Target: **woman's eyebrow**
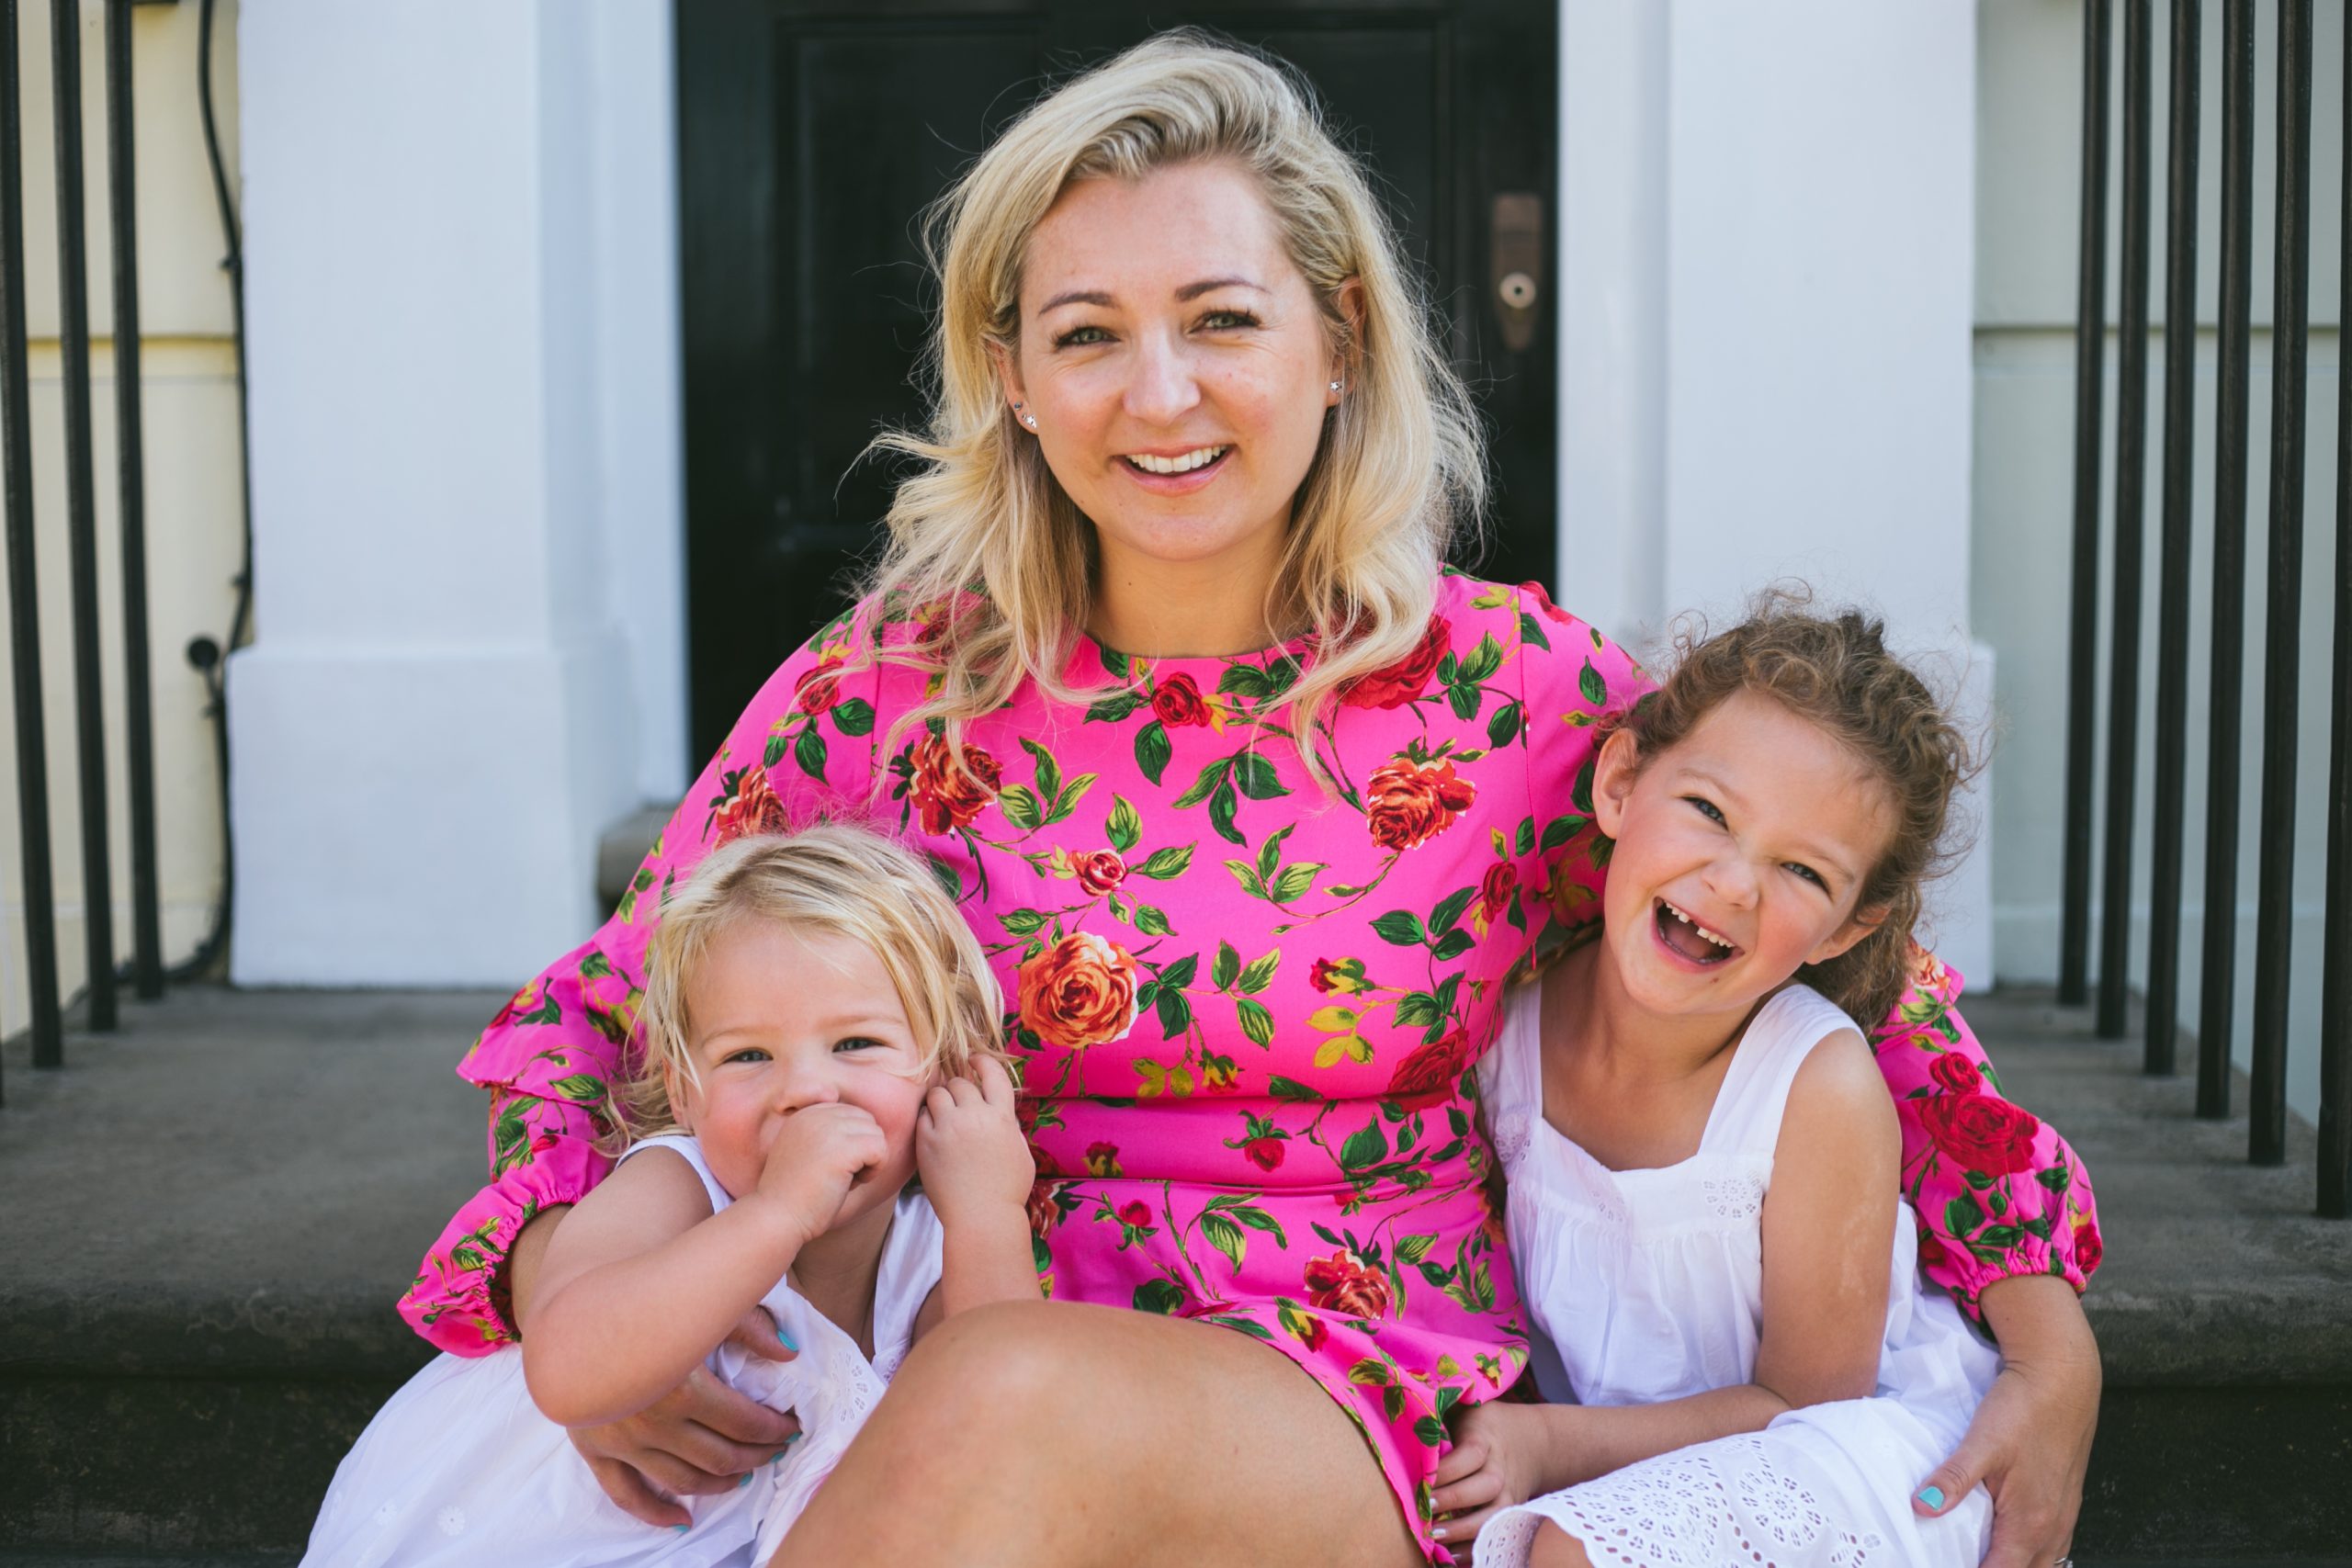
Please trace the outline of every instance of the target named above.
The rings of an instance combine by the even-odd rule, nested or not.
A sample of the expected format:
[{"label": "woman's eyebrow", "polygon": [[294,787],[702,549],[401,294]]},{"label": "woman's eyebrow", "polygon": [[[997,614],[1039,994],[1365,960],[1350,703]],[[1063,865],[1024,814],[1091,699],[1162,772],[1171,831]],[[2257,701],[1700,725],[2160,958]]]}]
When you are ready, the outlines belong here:
[{"label": "woman's eyebrow", "polygon": [[1269,292],[1252,280],[1237,275],[1204,279],[1185,285],[1176,290],[1175,297],[1179,301],[1189,301],[1204,294],[1227,287],[1239,287],[1261,293]]},{"label": "woman's eyebrow", "polygon": [[[1198,280],[1180,287],[1173,295],[1178,301],[1186,302],[1222,288],[1238,287],[1261,293],[1270,292],[1250,278],[1235,275]],[[1037,308],[1037,314],[1042,315],[1067,305],[1084,304],[1106,309],[1114,308],[1115,301],[1110,294],[1100,290],[1081,289],[1065,291],[1050,298]]]},{"label": "woman's eyebrow", "polygon": [[1097,290],[1071,290],[1056,295],[1038,307],[1038,314],[1042,315],[1063,306],[1072,304],[1089,304],[1102,308],[1112,308],[1115,302],[1109,294]]}]

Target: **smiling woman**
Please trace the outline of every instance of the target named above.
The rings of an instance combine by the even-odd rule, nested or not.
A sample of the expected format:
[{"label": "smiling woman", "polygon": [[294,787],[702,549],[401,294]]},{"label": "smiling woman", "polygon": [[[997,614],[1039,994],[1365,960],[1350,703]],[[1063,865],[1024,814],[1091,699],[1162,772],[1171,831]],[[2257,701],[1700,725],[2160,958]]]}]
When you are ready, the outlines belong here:
[{"label": "smiling woman", "polygon": [[[1596,738],[1648,684],[1628,656],[1544,593],[1449,574],[1442,562],[1484,497],[1477,423],[1365,180],[1281,68],[1192,34],[1168,34],[1046,96],[971,166],[934,217],[941,293],[930,420],[880,445],[911,460],[890,511],[891,544],[861,601],[769,679],[678,811],[615,918],[492,1023],[466,1067],[526,1136],[428,1258],[407,1310],[445,1344],[503,1338],[532,1301],[537,1255],[566,1205],[600,1178],[592,1085],[633,1055],[632,988],[662,891],[734,833],[826,813],[879,818],[921,846],[956,894],[1002,986],[1039,1182],[1027,1211],[1047,1302],[974,1311],[924,1341],[782,1551],[781,1562],[1401,1564],[1449,1559],[1430,1487],[1453,1420],[1517,1383],[1528,1356],[1469,1069],[1493,1043],[1506,990],[1543,939],[1571,940],[1599,917],[1610,853],[1593,820]],[[2003,1327],[2079,1325],[2074,1235],[2089,1193],[2071,1150],[2036,1122],[2027,1171],[1983,1179],[1946,1163],[1919,1174],[1938,1283]],[[2070,1366],[2016,1382],[1980,1451],[2022,1517],[2071,1513],[2094,1385]],[[628,1421],[577,1435],[582,1451],[680,1495],[718,1491],[766,1455],[731,1430],[742,1415],[680,1393]],[[1880,1066],[1908,1116],[1931,1059],[1983,1060],[1951,1004],[1958,980],[1922,956],[1915,987],[1883,1026]],[[1999,1188],[1971,1224],[1953,1200]]]}]

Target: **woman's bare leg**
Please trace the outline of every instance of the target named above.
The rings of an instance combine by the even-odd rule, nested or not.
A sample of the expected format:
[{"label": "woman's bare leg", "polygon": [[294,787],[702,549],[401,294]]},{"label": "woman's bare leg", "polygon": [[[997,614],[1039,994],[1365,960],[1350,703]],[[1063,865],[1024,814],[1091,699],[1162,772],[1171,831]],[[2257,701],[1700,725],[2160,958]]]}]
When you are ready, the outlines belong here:
[{"label": "woman's bare leg", "polygon": [[1317,1568],[1416,1568],[1425,1562],[1374,1455],[1343,1409],[1283,1354],[1231,1329],[1112,1308],[1060,1303],[1007,1303],[959,1314],[919,1345],[832,1475],[787,1538],[773,1567],[952,1564],[958,1568],[1078,1568],[1084,1564]]},{"label": "woman's bare leg", "polygon": [[1531,1543],[1528,1568],[1593,1568],[1582,1545],[1555,1524],[1546,1521],[1538,1529]]}]

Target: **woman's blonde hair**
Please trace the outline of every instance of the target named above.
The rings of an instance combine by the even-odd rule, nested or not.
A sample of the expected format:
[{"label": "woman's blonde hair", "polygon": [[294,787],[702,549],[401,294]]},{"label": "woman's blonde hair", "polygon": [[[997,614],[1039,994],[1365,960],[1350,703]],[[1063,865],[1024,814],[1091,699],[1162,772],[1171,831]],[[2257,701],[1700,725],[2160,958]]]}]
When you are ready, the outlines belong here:
[{"label": "woman's blonde hair", "polygon": [[672,1081],[699,1084],[687,1001],[694,976],[718,935],[743,921],[767,920],[801,935],[842,939],[875,954],[886,969],[923,1052],[922,1074],[965,1075],[980,1055],[1003,1059],[1001,995],[971,929],[924,861],[915,852],[868,829],[820,823],[790,835],[741,838],[715,851],[665,905],[648,947],[646,988],[639,1011],[647,1043],[640,1063],[616,1096],[627,1136],[640,1137],[682,1130],[669,1090]]},{"label": "woman's blonde hair", "polygon": [[[1425,632],[1444,554],[1458,525],[1476,524],[1486,492],[1478,421],[1362,167],[1327,131],[1309,88],[1276,62],[1189,28],[1165,32],[1067,83],[1030,108],[967,169],[928,217],[927,246],[943,289],[936,333],[925,354],[933,406],[926,433],[888,432],[874,445],[917,459],[888,512],[889,542],[866,587],[876,604],[925,607],[940,629],[877,655],[935,672],[933,694],[890,727],[886,752],[913,726],[939,722],[958,756],[963,724],[1006,703],[1025,676],[1059,702],[1086,700],[1065,682],[1066,664],[1089,613],[1096,545],[1091,531],[1003,402],[990,352],[1018,353],[1023,269],[1033,231],[1068,185],[1094,177],[1132,181],[1170,165],[1222,159],[1252,174],[1290,256],[1316,297],[1347,382],[1299,490],[1280,569],[1263,608],[1270,644],[1303,622],[1320,651],[1285,695],[1294,732],[1304,738],[1350,681],[1405,657]],[[1307,767],[1327,783],[1329,773],[1312,744],[1300,747]],[[1340,303],[1351,280],[1362,288],[1355,320]]]}]

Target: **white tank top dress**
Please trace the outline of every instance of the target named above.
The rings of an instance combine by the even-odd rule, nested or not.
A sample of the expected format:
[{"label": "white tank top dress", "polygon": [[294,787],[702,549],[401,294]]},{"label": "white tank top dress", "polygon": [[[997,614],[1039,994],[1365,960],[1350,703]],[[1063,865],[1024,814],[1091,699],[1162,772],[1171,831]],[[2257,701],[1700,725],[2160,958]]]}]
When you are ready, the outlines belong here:
[{"label": "white tank top dress", "polygon": [[[311,1535],[303,1568],[751,1568],[765,1562],[848,1445],[910,1347],[916,1314],[942,1275],[944,1233],[929,1202],[917,1193],[901,1194],[880,1259],[872,1326],[876,1354],[870,1362],[853,1338],[780,1280],[762,1302],[798,1356],[776,1363],[722,1346],[708,1364],[729,1386],[800,1420],[803,1435],[729,1494],[685,1499],[694,1523],[680,1529],[645,1525],[609,1502],[562,1427],[544,1417],[529,1399],[518,1345],[478,1358],[437,1356],[381,1409],[339,1467]],[[623,1158],[666,1147],[684,1159],[703,1182],[716,1213],[730,1204],[692,1137],[676,1134],[640,1141]]]},{"label": "white tank top dress", "polygon": [[[1510,1000],[1498,1044],[1478,1069],[1497,1152],[1507,1178],[1509,1242],[1536,1346],[1532,1371],[1546,1401],[1611,1406],[1658,1403],[1751,1381],[1762,1320],[1761,1217],[1790,1085],[1813,1046],[1853,1022],[1815,991],[1792,985],[1761,1007],[1736,1048],[1695,1154],[1672,1167],[1611,1171],[1543,1116],[1540,986],[1529,985]],[[1887,1568],[1910,1564],[1977,1568],[1991,1532],[1991,1499],[1981,1486],[1938,1520],[1912,1514],[1911,1494],[1958,1441],[1999,1369],[1999,1356],[1917,1271],[1915,1224],[1907,1204],[1898,1216],[1877,1386],[1872,1396],[1789,1411],[1761,1431],[1717,1439],[1640,1462],[1497,1515],[1478,1536],[1476,1568],[1521,1567],[1543,1522],[1558,1524],[1602,1568]]]}]

